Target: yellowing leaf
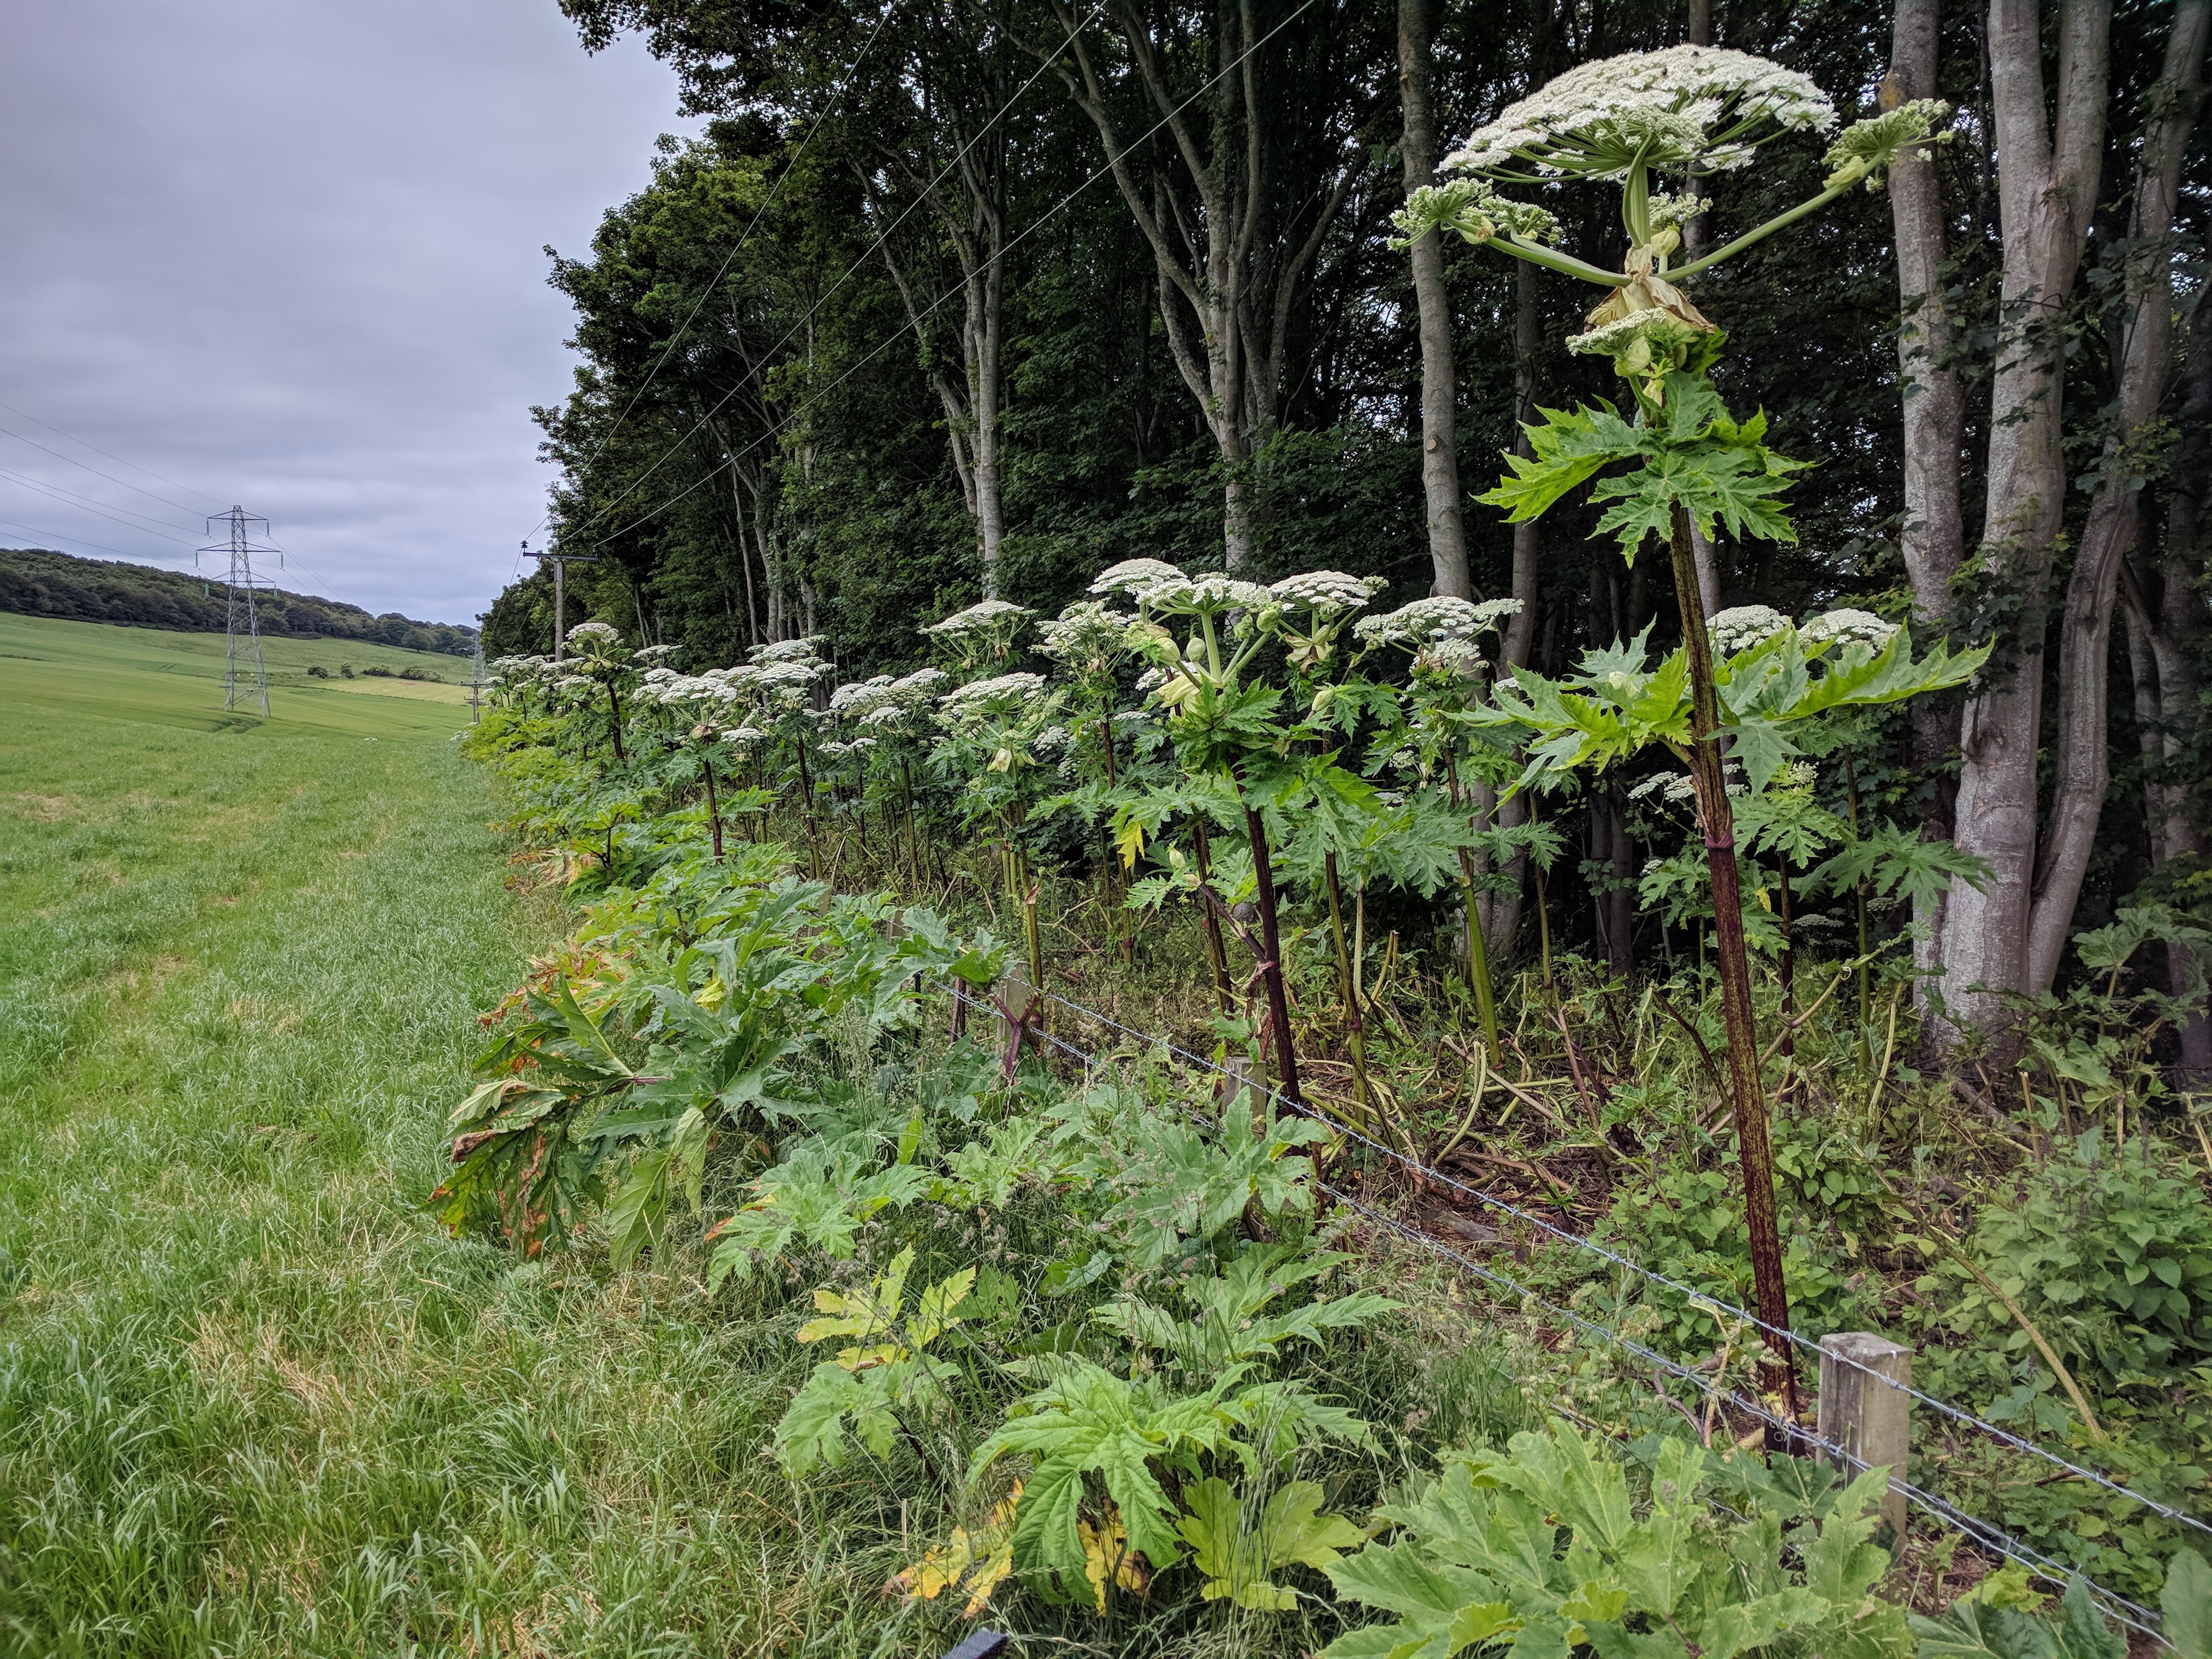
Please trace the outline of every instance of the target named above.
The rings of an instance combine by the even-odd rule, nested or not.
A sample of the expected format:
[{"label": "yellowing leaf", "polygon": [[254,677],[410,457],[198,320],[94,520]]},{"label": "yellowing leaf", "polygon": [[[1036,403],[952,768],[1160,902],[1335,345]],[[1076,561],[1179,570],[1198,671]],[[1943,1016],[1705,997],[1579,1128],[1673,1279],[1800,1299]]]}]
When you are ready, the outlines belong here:
[{"label": "yellowing leaf", "polygon": [[1012,1534],[1023,1487],[1018,1481],[1007,1496],[994,1507],[988,1522],[974,1534],[956,1528],[945,1547],[930,1550],[886,1583],[884,1594],[898,1595],[910,1603],[915,1600],[933,1600],[948,1590],[965,1589],[969,1597],[962,1611],[966,1618],[977,1618],[987,1609],[992,1594],[1012,1571]]},{"label": "yellowing leaf", "polygon": [[1079,1520],[1077,1530],[1084,1549],[1085,1577],[1092,1586],[1097,1609],[1102,1613],[1107,1610],[1107,1586],[1109,1582],[1141,1597],[1148,1594],[1149,1575],[1141,1557],[1128,1548],[1125,1528],[1118,1510],[1109,1502],[1104,1518],[1097,1524]]}]

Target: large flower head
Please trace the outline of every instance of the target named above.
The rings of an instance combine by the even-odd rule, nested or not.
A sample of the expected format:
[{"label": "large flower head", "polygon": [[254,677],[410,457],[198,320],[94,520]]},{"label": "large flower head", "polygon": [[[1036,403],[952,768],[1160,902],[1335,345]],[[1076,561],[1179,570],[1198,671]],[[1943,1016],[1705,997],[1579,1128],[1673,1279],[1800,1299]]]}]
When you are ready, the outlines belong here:
[{"label": "large flower head", "polygon": [[923,634],[947,637],[957,637],[1011,627],[1036,614],[1030,609],[1001,599],[988,599],[920,629]]},{"label": "large flower head", "polygon": [[1146,610],[1156,614],[1212,618],[1231,611],[1255,611],[1269,604],[1271,596],[1267,588],[1219,573],[1193,577],[1182,575],[1158,579],[1136,590],[1136,597]]},{"label": "large flower head", "polygon": [[1103,673],[1112,667],[1129,649],[1128,629],[1135,619],[1131,614],[1113,611],[1102,600],[1084,600],[1067,606],[1058,619],[1040,623],[1038,650],[1075,672]]},{"label": "large flower head", "polygon": [[1267,589],[1271,596],[1285,606],[1304,608],[1322,614],[1347,612],[1365,608],[1375,595],[1389,586],[1387,579],[1380,577],[1356,577],[1335,570],[1319,570],[1296,574],[1274,583]]},{"label": "large flower head", "polygon": [[1771,608],[1759,604],[1724,609],[1710,619],[1709,630],[1714,649],[1725,657],[1748,650],[1790,628],[1790,619]]},{"label": "large flower head", "polygon": [[1838,120],[1832,103],[1811,78],[1750,54],[1711,46],[1680,46],[1599,60],[1571,70],[1503,112],[1444,161],[1447,171],[1479,170],[1524,176],[1624,179],[1639,161],[1650,173],[1740,168],[1749,162],[1759,141],[1778,131],[1829,132]]},{"label": "large flower head", "polygon": [[1808,645],[1837,646],[1847,650],[1857,646],[1876,653],[1885,648],[1899,630],[1899,625],[1863,610],[1839,608],[1810,617],[1798,626],[1799,638]]},{"label": "large flower head", "polygon": [[1367,647],[1389,645],[1415,651],[1445,643],[1472,643],[1482,632],[1493,629],[1498,618],[1518,612],[1522,602],[1510,599],[1475,603],[1449,596],[1433,596],[1413,602],[1395,611],[1364,617],[1354,624],[1354,635]]},{"label": "large flower head", "polygon": [[1133,593],[1161,580],[1181,580],[1184,574],[1177,566],[1146,556],[1119,562],[1099,574],[1088,590],[1093,595]]}]

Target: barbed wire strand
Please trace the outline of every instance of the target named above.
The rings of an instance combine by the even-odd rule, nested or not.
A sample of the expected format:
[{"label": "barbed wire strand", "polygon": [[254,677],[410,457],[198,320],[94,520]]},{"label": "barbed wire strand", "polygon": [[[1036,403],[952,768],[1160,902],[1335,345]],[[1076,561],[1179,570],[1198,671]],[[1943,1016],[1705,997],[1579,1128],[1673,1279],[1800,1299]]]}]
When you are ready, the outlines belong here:
[{"label": "barbed wire strand", "polygon": [[[1290,1110],[1299,1111],[1429,1179],[1537,1228],[1556,1240],[1601,1257],[1653,1283],[1705,1303],[1765,1334],[1785,1340],[1817,1359],[1820,1344],[1791,1329],[1769,1324],[1748,1310],[1650,1268],[1589,1238],[1561,1228],[1538,1215],[1425,1164],[1350,1126],[1322,1107],[1294,1102],[1271,1087],[1261,1091]],[[2212,1525],[2075,1462],[1959,1407],[1905,1382],[1887,1383],[1931,1410],[1986,1434],[2014,1449],[2039,1459],[2176,1522],[2212,1537]],[[1042,988],[1036,994],[1139,1042],[1158,1045],[1174,1055],[1220,1075],[1234,1075],[1213,1060],[1194,1054],[1158,1034],[1142,1032]],[[1243,1085],[1261,1090],[1255,1080],[1244,1077]]]},{"label": "barbed wire strand", "polygon": [[[1752,1401],[1604,1323],[1590,1320],[1316,1176],[1315,1186],[1346,1207],[1444,1258],[1587,1334],[1611,1342],[1638,1358],[1698,1388],[1710,1398],[1760,1421],[1798,1442],[1860,1467],[1866,1467],[1845,1448],[1776,1414],[1761,1402]],[[1967,1512],[1892,1471],[1888,1488],[1984,1547],[2054,1582],[2079,1579],[2115,1620],[2163,1643],[2161,1615],[2027,1545],[1995,1524]],[[1105,1060],[1038,1027],[1023,1028],[1080,1060],[1087,1074],[1104,1067]],[[956,981],[945,981],[949,994],[971,1009],[1003,1018],[1003,1010],[969,994]],[[1894,1380],[1868,1373],[1882,1384],[1902,1392],[1911,1392]],[[1078,1012],[1087,1012],[1047,991],[1037,994]],[[1207,1068],[1233,1076],[1209,1061]],[[1161,1045],[1174,1050],[1176,1046],[1161,1038]],[[1118,1022],[1101,1021],[1127,1031]],[[1297,1103],[1283,1101],[1295,1113]]]}]

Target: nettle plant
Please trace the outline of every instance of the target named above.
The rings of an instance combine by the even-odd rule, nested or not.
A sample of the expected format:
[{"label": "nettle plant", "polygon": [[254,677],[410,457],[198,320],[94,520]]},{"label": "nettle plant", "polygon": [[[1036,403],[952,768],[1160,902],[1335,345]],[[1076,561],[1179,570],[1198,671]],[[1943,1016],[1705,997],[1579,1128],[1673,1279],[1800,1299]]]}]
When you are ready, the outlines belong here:
[{"label": "nettle plant", "polygon": [[[1786,1329],[1788,1311],[1723,748],[1733,745],[1756,788],[1792,753],[1785,726],[1845,700],[1892,702],[1965,679],[1981,661],[1975,654],[1915,664],[1902,630],[1879,652],[1847,647],[1823,676],[1796,629],[1729,669],[1727,709],[1696,580],[1692,532],[1793,542],[1796,534],[1780,498],[1803,465],[1768,447],[1763,414],[1737,422],[1706,378],[1726,340],[1679,285],[1859,186],[1876,187],[1897,152],[1928,143],[1947,106],[1922,100],[1855,125],[1833,141],[1821,191],[1701,257],[1674,266],[1684,225],[1710,204],[1653,191],[1654,177],[1695,177],[1752,166],[1762,144],[1796,133],[1828,133],[1837,125],[1833,105],[1809,78],[1747,54],[1695,46],[1586,64],[1510,107],[1445,162],[1465,177],[1414,194],[1396,221],[1408,241],[1446,230],[1605,289],[1570,349],[1610,358],[1631,393],[1626,412],[1608,403],[1553,411],[1526,428],[1533,453],[1509,458],[1510,474],[1481,500],[1529,521],[1583,484],[1604,507],[1596,531],[1614,536],[1628,560],[1654,534],[1669,544],[1685,647],[1653,672],[1627,649],[1586,659],[1579,684],[1563,690],[1518,673],[1526,688],[1511,710],[1532,738],[1528,779],[1579,766],[1601,766],[1650,742],[1667,742],[1688,765],[1708,859],[1734,1103],[1760,1317]],[[1507,198],[1499,186],[1617,185],[1629,251],[1617,272],[1559,251],[1560,221],[1542,206]],[[1766,1385],[1796,1398],[1786,1344],[1771,1335]]]}]

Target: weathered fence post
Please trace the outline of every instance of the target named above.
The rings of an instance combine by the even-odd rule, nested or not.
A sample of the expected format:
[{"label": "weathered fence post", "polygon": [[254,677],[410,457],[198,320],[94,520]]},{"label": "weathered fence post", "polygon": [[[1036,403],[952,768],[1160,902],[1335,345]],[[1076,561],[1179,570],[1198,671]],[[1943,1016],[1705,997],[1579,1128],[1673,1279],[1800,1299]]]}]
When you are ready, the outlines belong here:
[{"label": "weathered fence post", "polygon": [[1023,1042],[1029,1034],[1030,1017],[1036,1003],[1036,993],[1023,967],[1010,963],[994,994],[1006,1033],[1006,1046],[1003,1075],[1010,1084],[1016,1074]]},{"label": "weathered fence post", "polygon": [[[1816,1435],[1826,1445],[1842,1448],[1847,1456],[1832,1458],[1853,1475],[1869,1468],[1887,1466],[1897,1481],[1906,1479],[1911,1395],[1904,1390],[1911,1383],[1911,1349],[1871,1333],[1838,1333],[1821,1339]],[[1906,1495],[1893,1488],[1885,1495],[1881,1508],[1900,1544],[1905,1534]]]}]

